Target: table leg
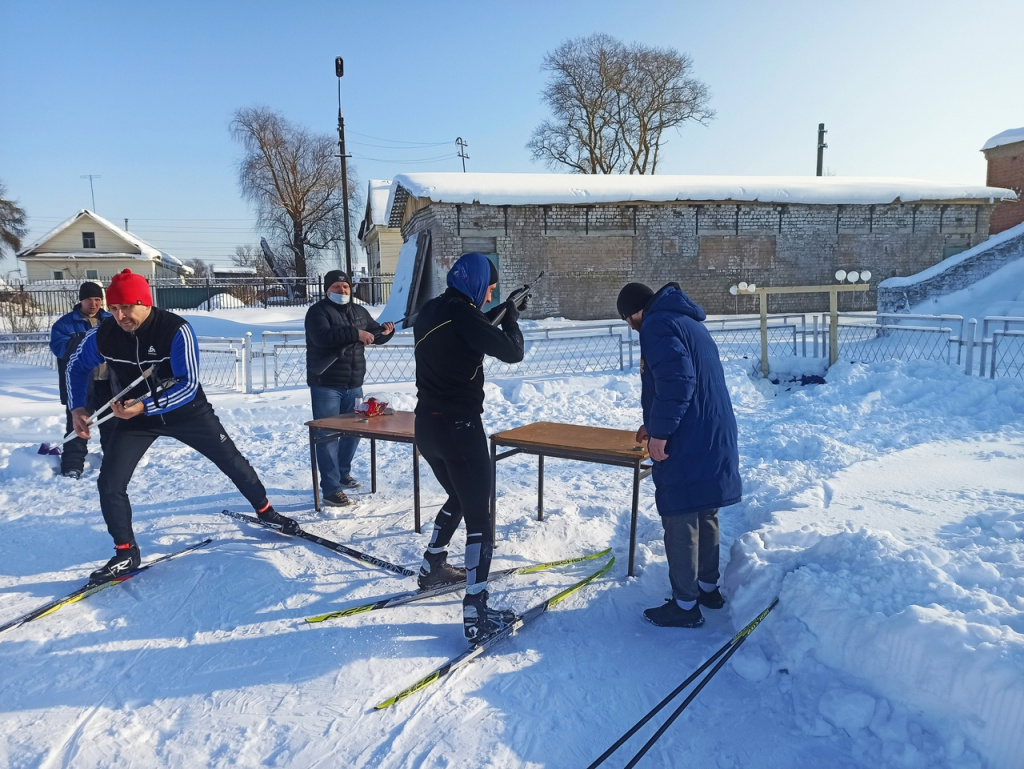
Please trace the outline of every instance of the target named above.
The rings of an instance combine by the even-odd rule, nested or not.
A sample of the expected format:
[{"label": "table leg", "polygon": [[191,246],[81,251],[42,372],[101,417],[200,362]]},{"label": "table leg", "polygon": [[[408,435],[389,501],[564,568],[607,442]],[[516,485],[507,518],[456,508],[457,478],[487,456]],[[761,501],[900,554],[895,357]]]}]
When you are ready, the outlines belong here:
[{"label": "table leg", "polygon": [[314,510],[318,512],[321,510],[320,500],[317,459],[316,456],[314,434],[314,428],[309,427],[309,438],[311,461],[312,483],[314,498]]},{"label": "table leg", "polygon": [[419,454],[417,446],[414,443],[412,447],[413,453],[414,495],[414,528],[416,534],[421,533],[420,500],[419,465]]},{"label": "table leg", "polygon": [[493,440],[491,443],[491,478],[490,501],[490,514],[492,526],[492,542],[496,542],[496,464],[497,460],[496,453],[497,447]]},{"label": "table leg", "polygon": [[640,473],[640,464],[638,461],[634,466],[632,504],[630,534],[628,565],[627,576],[634,577],[634,565],[638,512]]},{"label": "table leg", "polygon": [[370,440],[371,456],[371,493],[376,493],[377,489],[376,466],[376,440],[372,437]]},{"label": "table leg", "polygon": [[540,454],[538,457],[538,473],[538,521],[543,521],[543,500],[544,478],[544,455]]}]

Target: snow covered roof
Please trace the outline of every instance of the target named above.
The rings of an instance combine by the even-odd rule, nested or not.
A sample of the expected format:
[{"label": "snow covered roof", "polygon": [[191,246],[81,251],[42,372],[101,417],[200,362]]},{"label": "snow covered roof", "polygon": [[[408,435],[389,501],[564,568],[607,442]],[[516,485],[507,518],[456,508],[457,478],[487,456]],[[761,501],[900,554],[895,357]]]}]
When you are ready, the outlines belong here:
[{"label": "snow covered roof", "polygon": [[393,180],[370,180],[367,194],[368,214],[373,225],[380,226],[387,226],[388,220],[388,206]]},{"label": "snow covered roof", "polygon": [[1024,142],[1024,127],[1004,131],[992,137],[986,142],[981,151],[992,149],[996,147],[1020,142]]},{"label": "snow covered roof", "polygon": [[83,209],[29,245],[21,249],[17,254],[19,258],[28,254],[69,227],[83,217],[89,218],[138,250],[139,254],[129,254],[97,253],[96,257],[125,256],[148,261],[157,261],[176,268],[180,272],[191,273],[195,271],[186,265],[178,258],[164,251],[158,249],[130,232],[115,225],[97,214],[86,209]]},{"label": "snow covered roof", "polygon": [[896,202],[977,199],[1016,199],[1012,190],[995,187],[955,184],[913,179],[877,177],[815,177],[638,175],[588,175],[574,174],[460,173],[404,173],[395,177],[387,205],[391,226],[400,226],[406,197],[427,198],[435,202],[500,205],[584,204],[635,202],[706,201],[762,202],[801,204],[886,204]]}]

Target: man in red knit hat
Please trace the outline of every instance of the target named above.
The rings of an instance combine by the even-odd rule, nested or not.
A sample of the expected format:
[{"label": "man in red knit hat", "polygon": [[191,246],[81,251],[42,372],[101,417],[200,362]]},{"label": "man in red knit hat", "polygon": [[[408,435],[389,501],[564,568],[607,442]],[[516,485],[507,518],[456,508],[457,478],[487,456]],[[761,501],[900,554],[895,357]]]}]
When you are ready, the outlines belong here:
[{"label": "man in red knit hat", "polygon": [[176,314],[154,307],[149,284],[144,277],[125,270],[114,277],[107,289],[107,304],[112,316],[90,331],[69,361],[67,369],[68,406],[73,416],[75,432],[84,439],[90,438],[85,405],[89,374],[97,364],[107,362],[113,392],[119,392],[151,365],[156,372],[111,407],[118,421],[110,441],[110,451],[104,451],[98,482],[101,507],[108,531],[114,540],[115,556],[103,567],[90,574],[93,582],[105,582],[138,569],[141,559],[132,526],[132,511],[127,492],[128,483],[146,451],[158,437],[165,436],[177,439],[210,459],[234,484],[256,510],[260,519],[289,534],[298,531],[297,522],[274,511],[257,474],[232,442],[207,399],[199,380],[199,346],[191,324]]}]

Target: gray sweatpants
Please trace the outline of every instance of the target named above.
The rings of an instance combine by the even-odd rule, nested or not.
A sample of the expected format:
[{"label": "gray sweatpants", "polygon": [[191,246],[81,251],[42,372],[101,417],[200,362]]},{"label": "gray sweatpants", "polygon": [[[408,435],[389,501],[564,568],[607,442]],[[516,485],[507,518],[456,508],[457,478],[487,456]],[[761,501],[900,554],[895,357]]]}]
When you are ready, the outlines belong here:
[{"label": "gray sweatpants", "polygon": [[719,568],[720,562],[718,508],[691,513],[661,517],[665,534],[664,538],[673,598],[678,601],[696,601],[699,593],[698,580],[710,584],[717,584],[720,577]]}]

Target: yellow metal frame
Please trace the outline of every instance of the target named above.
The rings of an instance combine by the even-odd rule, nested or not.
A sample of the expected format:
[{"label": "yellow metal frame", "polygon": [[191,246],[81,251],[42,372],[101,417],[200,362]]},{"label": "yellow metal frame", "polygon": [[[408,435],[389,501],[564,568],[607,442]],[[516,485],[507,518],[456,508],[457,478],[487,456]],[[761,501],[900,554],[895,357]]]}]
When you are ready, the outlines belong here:
[{"label": "yellow metal frame", "polygon": [[838,359],[838,292],[869,291],[870,285],[866,283],[860,284],[842,284],[818,286],[757,287],[752,291],[744,291],[740,293],[754,294],[759,295],[761,343],[761,365],[762,373],[765,377],[769,375],[767,321],[767,295],[774,294],[815,293],[828,293],[830,309],[829,366],[835,364]]}]

